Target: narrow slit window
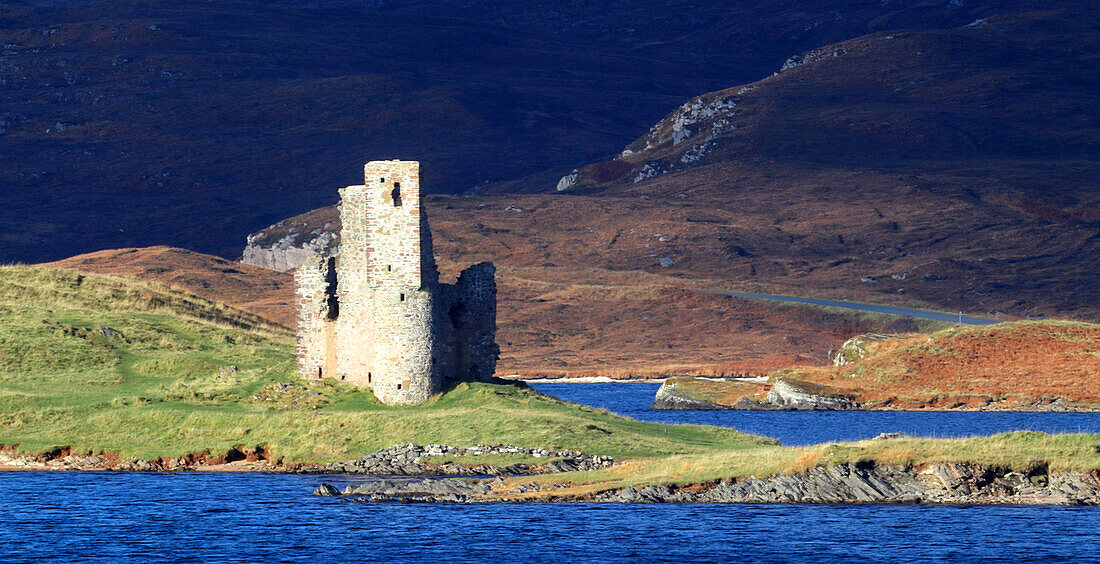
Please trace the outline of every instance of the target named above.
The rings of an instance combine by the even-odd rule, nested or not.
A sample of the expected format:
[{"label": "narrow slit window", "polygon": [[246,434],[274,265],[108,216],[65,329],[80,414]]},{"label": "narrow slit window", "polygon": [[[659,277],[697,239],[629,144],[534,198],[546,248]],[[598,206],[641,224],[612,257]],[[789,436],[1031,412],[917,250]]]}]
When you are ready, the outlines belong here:
[{"label": "narrow slit window", "polygon": [[405,301],[405,295],[406,294],[402,293],[400,294],[399,295],[399,299],[401,302]]},{"label": "narrow slit window", "polygon": [[397,390],[401,390],[402,388],[402,384],[398,383],[400,384],[397,384]]},{"label": "narrow slit window", "polygon": [[391,193],[392,200],[395,207],[401,207],[401,200],[400,183],[395,181],[394,187]]},{"label": "narrow slit window", "polygon": [[385,178],[380,177],[378,180],[379,183],[383,183],[385,182]]},{"label": "narrow slit window", "polygon": [[386,268],[387,271],[392,271],[392,265],[387,265]]}]

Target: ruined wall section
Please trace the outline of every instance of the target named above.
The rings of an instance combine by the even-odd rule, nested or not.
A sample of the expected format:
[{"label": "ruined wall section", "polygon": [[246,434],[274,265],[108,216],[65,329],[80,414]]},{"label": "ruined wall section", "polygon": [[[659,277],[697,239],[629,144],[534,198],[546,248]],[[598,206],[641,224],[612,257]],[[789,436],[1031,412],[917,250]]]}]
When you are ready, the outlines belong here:
[{"label": "ruined wall section", "polygon": [[298,376],[304,379],[317,379],[336,376],[335,371],[336,344],[334,337],[334,318],[338,314],[335,290],[337,285],[334,259],[317,256],[311,256],[300,266],[295,274],[297,315],[297,344]]},{"label": "ruined wall section", "polygon": [[336,325],[336,345],[338,352],[336,363],[337,378],[365,387],[371,387],[373,364],[374,332],[374,312],[370,283],[370,236],[367,225],[367,213],[368,189],[364,186],[349,186],[340,190],[341,204],[339,208],[342,224],[342,250],[338,265],[339,277],[337,292],[340,309]]},{"label": "ruined wall section", "polygon": [[460,314],[456,324],[456,360],[458,376],[476,380],[487,380],[492,379],[499,354],[499,348],[495,341],[496,323],[496,299],[495,266],[489,262],[483,262],[467,268],[461,273],[455,286],[455,293]]},{"label": "ruined wall section", "polygon": [[[373,324],[371,330],[374,337],[371,385],[377,398],[388,404],[421,404],[441,389],[434,311],[438,277],[430,247],[430,233],[421,210],[419,163],[414,161],[373,161],[364,166],[365,227]],[[342,249],[342,256],[349,251]]]}]

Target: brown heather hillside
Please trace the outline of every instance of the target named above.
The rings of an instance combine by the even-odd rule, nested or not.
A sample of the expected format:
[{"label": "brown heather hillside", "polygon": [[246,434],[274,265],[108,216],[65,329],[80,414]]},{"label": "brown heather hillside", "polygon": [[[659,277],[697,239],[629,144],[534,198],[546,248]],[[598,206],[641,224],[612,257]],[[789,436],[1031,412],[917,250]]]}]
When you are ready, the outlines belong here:
[{"label": "brown heather hillside", "polygon": [[[597,269],[578,271],[548,267],[518,268],[504,266],[498,271],[499,299],[498,341],[503,351],[498,374],[528,376],[658,376],[673,373],[723,374],[763,374],[792,365],[825,362],[827,353],[852,334],[908,326],[887,319],[832,312],[813,308],[779,305],[687,291],[699,281],[688,281],[641,272],[616,272]],[[166,283],[291,326],[293,285],[290,274],[253,266],[231,263],[216,257],[173,248],[153,247],[94,252],[47,265],[80,271],[124,275]],[[453,276],[460,264],[443,259],[441,269]]]},{"label": "brown heather hillside", "polygon": [[666,394],[732,408],[744,398],[769,404],[768,393],[778,380],[807,394],[854,400],[860,409],[960,409],[1029,410],[1100,409],[1100,325],[1074,322],[1026,321],[979,327],[953,327],[932,333],[912,333],[889,337],[877,334],[846,342],[836,355],[849,361],[841,366],[797,366],[774,371],[768,384],[750,384],[742,381],[695,378],[668,379]]},{"label": "brown heather hillside", "polygon": [[[776,76],[694,98],[659,122],[617,159],[581,167],[576,185],[559,194],[493,194],[474,198],[430,197],[426,205],[441,256],[460,261],[492,260],[503,266],[640,271],[744,291],[848,299],[970,313],[1100,319],[1100,166],[1096,148],[1100,142],[1100,78],[1097,74],[1099,14],[1089,11],[987,17],[951,30],[882,32],[830,45],[798,57]],[[334,208],[325,208],[275,224],[251,238],[251,250],[300,246],[320,232],[339,228]]]}]

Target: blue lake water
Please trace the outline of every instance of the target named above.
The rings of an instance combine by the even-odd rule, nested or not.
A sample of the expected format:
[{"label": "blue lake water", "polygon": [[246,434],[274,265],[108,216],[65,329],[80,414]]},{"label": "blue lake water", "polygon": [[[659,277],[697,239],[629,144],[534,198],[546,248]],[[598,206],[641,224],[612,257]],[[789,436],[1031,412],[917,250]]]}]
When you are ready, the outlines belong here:
[{"label": "blue lake water", "polygon": [[[647,505],[555,504],[448,505],[436,504],[359,504],[308,495],[322,481],[343,485],[356,477],[188,473],[108,473],[14,472],[0,474],[0,562],[44,560],[254,562],[402,561],[431,562],[704,562],[737,561],[788,562],[847,561],[1100,561],[1100,508],[981,506]],[[1047,430],[1097,430],[1096,414],[1023,414],[1023,419],[1002,418],[1007,414],[865,413],[812,414],[781,412],[743,414],[736,412],[646,412],[656,386],[644,384],[545,384],[540,389],[649,420],[721,424],[780,438],[790,444],[859,438],[894,429],[941,436],[977,434],[1021,428]]]},{"label": "blue lake water", "polygon": [[690,423],[731,427],[747,433],[777,438],[784,445],[797,446],[833,441],[848,441],[868,439],[884,432],[903,432],[922,437],[950,438],[987,435],[1016,430],[1029,430],[1053,433],[1081,432],[1100,433],[1100,413],[1016,412],[886,411],[878,412],[838,411],[771,412],[767,411],[657,411],[648,409],[660,385],[651,383],[604,383],[582,384],[536,383],[531,386],[543,393],[577,403],[599,407],[640,420],[667,423]]}]

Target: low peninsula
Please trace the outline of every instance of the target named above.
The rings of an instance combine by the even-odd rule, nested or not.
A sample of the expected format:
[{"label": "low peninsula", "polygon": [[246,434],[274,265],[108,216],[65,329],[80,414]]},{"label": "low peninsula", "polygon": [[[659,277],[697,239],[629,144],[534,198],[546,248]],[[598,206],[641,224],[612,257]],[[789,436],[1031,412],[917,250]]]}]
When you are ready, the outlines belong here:
[{"label": "low peninsula", "polygon": [[1100,411],[1100,325],[1081,322],[1053,321],[1020,321],[988,326],[957,326],[930,333],[894,335],[870,334],[853,337],[832,353],[830,366],[803,366],[774,371],[768,378],[742,379],[676,377],[667,379],[656,394],[653,409],[832,410],[971,410],[1000,411]]},{"label": "low peninsula", "polygon": [[396,476],[419,475],[426,464],[447,475],[501,469],[499,478],[440,482],[450,493],[416,492],[418,480],[375,481],[376,492],[351,491],[340,499],[464,501],[747,501],[845,503],[1100,503],[1100,435],[1022,432],[960,440],[891,438],[796,448],[722,427],[646,423],[542,395],[519,382],[466,382],[454,384],[418,407],[383,405],[369,391],[330,379],[298,379],[291,333],[261,318],[163,285],[116,276],[84,274],[40,267],[0,266],[0,358],[0,459],[4,470],[48,469],[366,473],[389,467]]}]

